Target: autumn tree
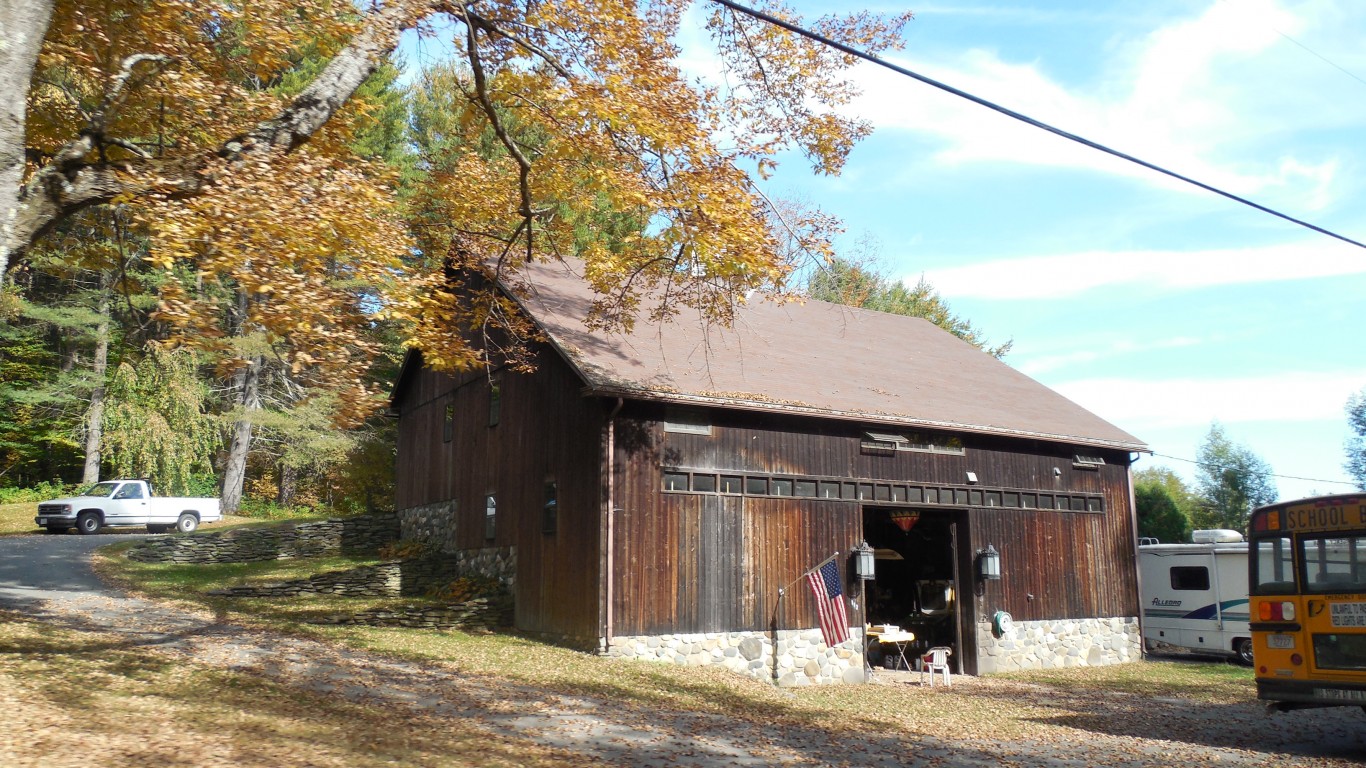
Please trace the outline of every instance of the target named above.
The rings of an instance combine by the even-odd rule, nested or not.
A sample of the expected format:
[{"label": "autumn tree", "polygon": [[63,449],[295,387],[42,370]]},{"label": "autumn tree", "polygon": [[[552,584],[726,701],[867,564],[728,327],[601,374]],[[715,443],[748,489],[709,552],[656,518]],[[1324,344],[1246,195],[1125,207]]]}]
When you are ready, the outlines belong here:
[{"label": "autumn tree", "polygon": [[121,477],[145,477],[163,492],[184,493],[196,474],[212,472],[211,460],[221,439],[217,424],[207,409],[208,391],[198,375],[198,360],[195,353],[153,346],[137,365],[121,364],[111,379],[104,440],[114,472]]},{"label": "autumn tree", "polygon": [[1252,509],[1275,502],[1278,495],[1270,466],[1247,447],[1235,443],[1228,435],[1223,426],[1216,421],[1211,426],[1197,453],[1197,489],[1199,504],[1192,521],[1198,528],[1225,528],[1245,532]]},{"label": "autumn tree", "polygon": [[[528,329],[510,300],[490,288],[493,272],[516,289],[521,266],[531,259],[577,256],[600,299],[591,310],[594,323],[630,324],[650,290],[669,297],[652,315],[661,320],[684,304],[725,323],[749,287],[784,292],[791,269],[750,172],[771,173],[781,153],[796,149],[817,173],[838,173],[851,146],[870,129],[838,112],[856,93],[843,74],[853,58],[727,8],[713,6],[706,21],[722,76],[714,85],[691,80],[673,64],[686,0],[615,4],[393,0],[386,2],[179,0],[37,1],[3,17],[7,30],[43,45],[6,47],[0,67],[24,74],[6,83],[28,83],[26,109],[0,130],[0,165],[9,170],[25,157],[24,175],[0,196],[0,276],[31,255],[35,243],[73,215],[98,205],[122,205],[148,234],[147,264],[160,274],[157,322],[176,341],[209,353],[228,386],[230,429],[223,484],[226,509],[239,500],[258,415],[270,401],[325,410],[334,426],[357,426],[382,402],[370,369],[383,351],[368,329],[390,322],[438,368],[484,363],[492,328],[516,340]],[[382,152],[367,150],[363,127],[375,112],[393,108],[364,89],[392,51],[400,29],[453,30],[457,53],[442,94],[441,147],[424,155],[418,194],[402,196],[414,236],[407,235],[396,192],[400,176]],[[819,18],[810,25],[825,35],[876,53],[896,44],[906,19],[857,14]],[[819,250],[828,236],[822,219],[786,223]],[[764,9],[798,21],[777,2]]]}]

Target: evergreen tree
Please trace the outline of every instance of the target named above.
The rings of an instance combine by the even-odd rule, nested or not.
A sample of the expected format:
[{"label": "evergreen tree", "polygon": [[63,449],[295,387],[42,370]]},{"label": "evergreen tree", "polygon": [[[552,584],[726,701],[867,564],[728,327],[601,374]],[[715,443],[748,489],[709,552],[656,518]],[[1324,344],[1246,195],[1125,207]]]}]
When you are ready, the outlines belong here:
[{"label": "evergreen tree", "polygon": [[812,272],[805,292],[814,299],[879,311],[923,318],[997,358],[1003,357],[1013,344],[1009,341],[993,347],[989,345],[983,333],[969,321],[955,314],[923,276],[913,288],[909,288],[902,282],[882,274],[868,259],[857,261],[837,257]]}]

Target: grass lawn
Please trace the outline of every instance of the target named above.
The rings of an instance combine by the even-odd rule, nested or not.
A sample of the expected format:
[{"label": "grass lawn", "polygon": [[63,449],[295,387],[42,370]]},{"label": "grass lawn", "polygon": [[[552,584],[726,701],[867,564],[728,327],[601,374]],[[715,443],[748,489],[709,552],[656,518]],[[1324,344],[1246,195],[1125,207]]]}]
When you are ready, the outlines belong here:
[{"label": "grass lawn", "polygon": [[422,766],[512,766],[587,765],[584,761],[505,732],[493,740],[486,731],[460,719],[436,719],[389,706],[358,704],[253,677],[188,664],[141,648],[127,647],[126,638],[54,627],[17,613],[0,612],[0,702],[5,702],[6,724],[0,735],[0,761],[8,768],[24,766],[325,766],[338,768],[403,765]]},{"label": "grass lawn", "polygon": [[1135,712],[1152,697],[1194,699],[1214,706],[1255,700],[1251,670],[1227,664],[1149,661],[1119,666],[962,678],[951,688],[925,689],[912,685],[840,686],[782,689],[717,669],[686,669],[669,665],[607,659],[505,634],[309,625],[300,622],[321,613],[372,607],[381,601],[325,597],[231,600],[201,594],[211,586],[297,577],[307,571],[344,567],[347,563],[334,557],[319,561],[285,561],[244,566],[201,566],[131,563],[107,549],[100,570],[154,596],[185,598],[235,622],[264,622],[273,628],[327,638],[352,646],[440,664],[472,676],[569,694],[594,695],[642,709],[670,707],[752,721],[804,725],[839,723],[845,728],[872,736],[903,731],[957,740],[965,733],[980,733],[996,739],[1036,737],[1064,710],[1088,711],[1087,697],[1133,695]]},{"label": "grass lawn", "polygon": [[0,535],[28,533],[38,533],[40,529],[33,523],[36,516],[38,504],[33,501],[0,505]]}]

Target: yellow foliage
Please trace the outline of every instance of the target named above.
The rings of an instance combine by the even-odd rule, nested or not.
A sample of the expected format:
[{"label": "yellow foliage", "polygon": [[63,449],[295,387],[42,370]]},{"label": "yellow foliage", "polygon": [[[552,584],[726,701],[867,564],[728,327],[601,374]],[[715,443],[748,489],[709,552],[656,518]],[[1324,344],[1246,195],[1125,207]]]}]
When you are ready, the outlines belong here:
[{"label": "yellow foliage", "polygon": [[[719,6],[707,21],[727,89],[691,82],[674,65],[679,24],[690,0],[648,0],[644,3],[402,0],[378,6],[330,0],[98,0],[59,0],[29,95],[30,150],[48,158],[82,132],[102,136],[85,163],[107,165],[143,185],[130,185],[152,237],[151,261],[167,273],[159,315],[184,341],[235,356],[231,337],[260,337],[303,385],[337,395],[341,423],[356,424],[381,401],[361,380],[378,351],[360,329],[380,316],[406,325],[408,342],[439,368],[469,367],[492,359],[527,365],[524,344],[536,332],[488,282],[493,275],[515,286],[525,260],[573,255],[586,261],[586,277],[601,295],[589,320],[606,325],[631,323],[646,291],[666,290],[674,305],[698,308],[709,322],[727,322],[747,289],[760,288],[782,294],[797,253],[826,257],[837,223],[823,216],[775,217],[746,170],[770,175],[785,150],[798,148],[819,173],[836,173],[867,126],[835,112],[856,93],[842,73],[852,62],[846,55]],[[406,14],[394,24],[411,25],[436,12],[453,18],[459,66],[430,74],[416,97],[444,115],[440,146],[428,146],[423,183],[405,202],[411,237],[396,210],[395,180],[346,149],[352,126],[371,106],[357,101],[305,144],[286,152],[223,151],[285,108],[284,98],[268,87],[293,65],[300,50],[343,51],[379,20],[385,7]],[[818,19],[813,25],[827,36],[876,52],[896,44],[905,16],[888,19],[859,13]],[[762,9],[795,20],[781,3],[766,2]]]}]

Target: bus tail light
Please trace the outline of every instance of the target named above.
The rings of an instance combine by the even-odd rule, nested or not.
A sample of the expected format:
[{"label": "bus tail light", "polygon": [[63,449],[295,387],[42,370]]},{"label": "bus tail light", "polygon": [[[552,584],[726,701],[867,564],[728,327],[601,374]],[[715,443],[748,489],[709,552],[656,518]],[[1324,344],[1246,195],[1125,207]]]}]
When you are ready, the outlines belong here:
[{"label": "bus tail light", "polygon": [[1297,666],[1302,665],[1304,660],[1302,655],[1298,653],[1293,653],[1290,658],[1292,665]]},{"label": "bus tail light", "polygon": [[1259,619],[1263,621],[1293,621],[1295,617],[1295,603],[1287,601],[1280,602],[1264,601],[1259,604]]}]

